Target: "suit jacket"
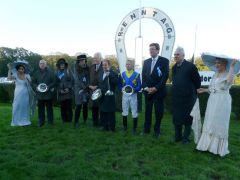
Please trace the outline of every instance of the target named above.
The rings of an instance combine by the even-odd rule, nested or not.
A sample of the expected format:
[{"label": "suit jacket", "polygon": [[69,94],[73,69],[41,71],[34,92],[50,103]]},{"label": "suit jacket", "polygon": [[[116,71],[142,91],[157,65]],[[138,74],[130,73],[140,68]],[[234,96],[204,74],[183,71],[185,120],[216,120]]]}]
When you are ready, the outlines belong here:
[{"label": "suit jacket", "polygon": [[[157,91],[156,93],[152,95],[148,95],[148,96],[163,97],[166,95],[166,82],[169,76],[169,60],[163,57],[159,56],[157,62],[156,62],[153,70],[151,74],[151,70],[152,58],[150,58],[144,61],[144,63],[142,71],[142,86],[143,88],[148,87],[154,87],[158,90]],[[144,94],[147,95],[147,93]]]},{"label": "suit jacket", "polygon": [[[115,110],[115,89],[117,85],[118,81],[118,74],[112,70],[110,70],[110,72],[109,76],[104,78],[104,81],[103,78],[103,70],[99,75],[99,88],[100,88],[102,93],[102,97],[99,99],[100,111],[105,112],[114,112]],[[114,95],[110,96],[105,96],[105,94],[110,87],[110,90],[114,92]],[[108,77],[109,79],[109,87],[108,84]]]},{"label": "suit jacket", "polygon": [[96,71],[96,64],[94,64],[90,66],[90,85],[97,86],[99,85],[99,76],[102,72],[103,71],[102,66],[102,65],[101,63],[98,69],[98,71]]}]

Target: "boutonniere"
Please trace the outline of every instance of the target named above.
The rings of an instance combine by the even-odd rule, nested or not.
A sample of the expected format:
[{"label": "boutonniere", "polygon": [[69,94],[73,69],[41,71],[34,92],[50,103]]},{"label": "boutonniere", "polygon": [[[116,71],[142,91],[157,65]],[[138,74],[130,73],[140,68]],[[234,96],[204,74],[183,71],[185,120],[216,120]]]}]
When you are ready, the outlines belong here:
[{"label": "boutonniere", "polygon": [[160,67],[157,67],[157,72],[159,77],[163,76],[162,75],[162,70],[161,72]]}]

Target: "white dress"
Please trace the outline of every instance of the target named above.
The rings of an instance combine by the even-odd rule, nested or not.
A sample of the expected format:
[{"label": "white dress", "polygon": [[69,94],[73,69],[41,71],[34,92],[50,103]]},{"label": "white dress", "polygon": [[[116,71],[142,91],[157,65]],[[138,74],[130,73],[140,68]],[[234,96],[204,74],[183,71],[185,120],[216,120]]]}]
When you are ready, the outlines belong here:
[{"label": "white dress", "polygon": [[232,100],[230,95],[229,90],[232,84],[232,83],[227,82],[227,73],[223,73],[219,78],[216,73],[214,76],[209,87],[210,95],[208,100],[207,105],[203,127],[202,134],[196,149],[203,151],[208,151],[214,154],[219,154],[217,155],[223,156],[229,153],[228,146],[228,134],[230,117],[231,109],[231,104]]},{"label": "white dress", "polygon": [[13,106],[12,119],[11,126],[24,126],[29,125],[31,124],[30,119],[30,110],[29,95],[27,78],[30,79],[30,75],[26,74],[26,78],[24,80],[19,79],[17,75],[17,74],[12,75],[15,77],[15,88],[14,95]]}]

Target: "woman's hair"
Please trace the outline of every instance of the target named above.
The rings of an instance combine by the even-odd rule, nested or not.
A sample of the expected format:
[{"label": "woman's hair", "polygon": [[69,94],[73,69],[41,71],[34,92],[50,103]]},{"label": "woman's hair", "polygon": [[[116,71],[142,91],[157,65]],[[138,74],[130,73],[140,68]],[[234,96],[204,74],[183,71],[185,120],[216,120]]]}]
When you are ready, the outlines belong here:
[{"label": "woman's hair", "polygon": [[[77,63],[75,64],[75,68],[78,73],[80,73],[84,71],[88,71],[89,69],[89,68],[86,62],[85,61],[84,67],[80,66],[79,63]],[[80,61],[79,60],[79,62],[80,62]]]},{"label": "woman's hair", "polygon": [[25,66],[21,64],[17,65],[16,66],[16,70],[18,71],[20,67],[24,67],[23,68],[25,72]]},{"label": "woman's hair", "polygon": [[227,60],[223,58],[218,58],[217,56],[216,61],[220,63],[221,64],[225,64],[223,65],[227,66],[228,62]]},{"label": "woman's hair", "polygon": [[106,62],[110,67],[111,65],[111,61],[107,59],[105,59],[101,62]]}]

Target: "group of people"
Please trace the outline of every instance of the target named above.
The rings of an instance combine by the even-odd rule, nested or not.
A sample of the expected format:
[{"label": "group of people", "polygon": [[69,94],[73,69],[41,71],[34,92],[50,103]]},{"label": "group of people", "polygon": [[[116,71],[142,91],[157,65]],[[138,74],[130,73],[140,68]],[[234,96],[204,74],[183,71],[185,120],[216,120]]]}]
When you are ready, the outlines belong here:
[{"label": "group of people", "polygon": [[[48,68],[46,60],[40,60],[39,65],[39,69],[30,77],[24,64],[19,64],[15,67],[16,72],[12,73],[9,65],[9,71],[8,78],[15,80],[16,88],[15,88],[13,105],[12,126],[22,126],[31,124],[30,119],[31,109],[34,105],[33,98],[35,96],[37,100],[39,126],[43,126],[45,122],[45,108],[46,106],[48,123],[53,125],[53,98],[54,92],[57,92],[57,98],[60,103],[61,115],[63,123],[72,122],[73,117],[72,102],[74,97],[75,106],[74,121],[74,127],[79,127],[79,119],[82,110],[84,124],[88,118],[88,106],[92,93],[100,90],[99,98],[92,100],[92,120],[95,127],[101,127],[106,131],[115,131],[116,118],[115,113],[116,109],[114,92],[117,87],[122,91],[122,116],[123,130],[127,132],[128,126],[128,119],[129,107],[131,110],[133,121],[133,134],[136,134],[138,123],[138,106],[137,93],[142,91],[145,97],[145,115],[144,128],[142,134],[149,134],[151,130],[153,106],[155,110],[154,136],[159,139],[161,135],[161,123],[164,113],[164,99],[166,95],[166,83],[169,76],[169,60],[163,57],[159,56],[160,47],[158,43],[151,43],[149,46],[150,58],[144,61],[141,77],[134,69],[134,61],[126,60],[126,70],[119,75],[111,68],[111,62],[102,58],[101,52],[95,53],[93,59],[93,64],[89,67],[87,64],[87,57],[83,54],[78,56],[72,72],[64,58],[58,60],[56,65],[57,69],[55,73]],[[183,47],[178,47],[174,53],[175,64],[172,69],[172,102],[173,122],[175,130],[174,142],[190,143],[190,136],[193,117],[190,115],[198,96],[197,94],[206,92],[210,93],[203,126],[202,134],[196,148],[202,151],[208,151],[223,156],[229,153],[228,146],[228,133],[231,109],[231,98],[229,90],[233,82],[234,73],[233,70],[237,60],[233,60],[229,66],[227,59],[216,59],[216,72],[208,89],[201,88],[201,80],[196,66],[192,63],[184,59],[185,54]],[[41,84],[43,87],[41,91]]]}]

